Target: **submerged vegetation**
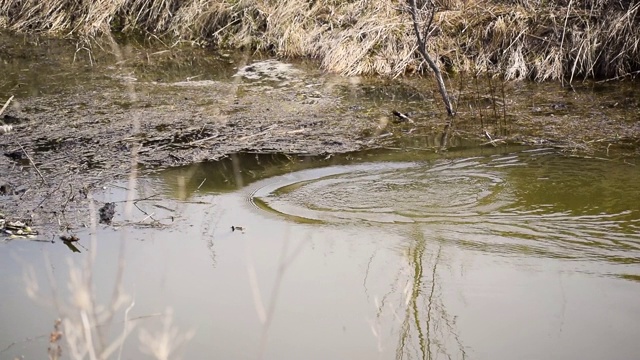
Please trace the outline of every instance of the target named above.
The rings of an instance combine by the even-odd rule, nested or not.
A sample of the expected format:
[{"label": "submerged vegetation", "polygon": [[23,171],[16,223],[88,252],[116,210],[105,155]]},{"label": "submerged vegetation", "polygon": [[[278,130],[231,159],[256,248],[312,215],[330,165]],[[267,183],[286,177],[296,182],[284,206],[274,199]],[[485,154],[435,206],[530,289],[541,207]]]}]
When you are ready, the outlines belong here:
[{"label": "submerged vegetation", "polygon": [[[268,52],[281,57],[309,57],[320,61],[324,69],[345,75],[374,74],[392,76],[426,70],[426,66],[416,53],[416,42],[408,4],[402,1],[384,0],[288,0],[280,1],[258,0],[0,0],[0,27],[20,32],[35,32],[90,39],[108,32],[139,33],[202,45],[249,49]],[[428,49],[440,66],[448,71],[477,73],[500,72],[508,79],[561,80],[579,77],[617,78],[636,75],[640,70],[640,3],[626,0],[571,0],[553,1],[531,0],[436,0],[434,4],[425,4],[436,8]]]}]

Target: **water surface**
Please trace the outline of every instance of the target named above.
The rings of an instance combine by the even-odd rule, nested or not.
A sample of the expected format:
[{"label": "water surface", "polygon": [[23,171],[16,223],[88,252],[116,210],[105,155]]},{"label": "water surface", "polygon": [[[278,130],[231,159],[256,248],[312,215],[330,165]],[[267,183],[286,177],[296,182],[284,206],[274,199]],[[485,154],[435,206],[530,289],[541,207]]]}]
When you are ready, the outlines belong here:
[{"label": "water surface", "polygon": [[[635,159],[622,160],[563,156],[550,149],[500,148],[502,149],[462,149],[442,154],[378,151],[323,159],[279,156],[235,155],[228,160],[152,173],[137,182],[138,211],[134,206],[131,219],[140,224],[124,226],[124,203],[118,203],[115,227],[99,226],[94,249],[87,231],[81,231],[80,253],[72,253],[62,244],[6,241],[0,245],[4,295],[0,315],[0,357],[42,357],[58,310],[67,315],[78,308],[78,297],[69,297],[69,261],[81,265],[89,254],[95,255],[92,289],[97,303],[110,304],[115,282],[130,296],[111,322],[110,340],[123,331],[124,310],[134,302],[127,315],[136,326],[123,345],[124,358],[143,358],[144,330],[156,335],[171,313],[174,345],[187,338],[174,354],[183,358],[346,359],[352,358],[505,359],[633,359],[640,351],[637,335],[640,331],[640,174]],[[94,196],[100,200],[122,200],[126,195],[122,183]],[[40,284],[38,302],[26,296],[24,270]],[[149,215],[171,227],[148,228]],[[123,279],[117,280],[118,259],[124,261]],[[231,232],[231,226],[243,226],[246,230]]]}]

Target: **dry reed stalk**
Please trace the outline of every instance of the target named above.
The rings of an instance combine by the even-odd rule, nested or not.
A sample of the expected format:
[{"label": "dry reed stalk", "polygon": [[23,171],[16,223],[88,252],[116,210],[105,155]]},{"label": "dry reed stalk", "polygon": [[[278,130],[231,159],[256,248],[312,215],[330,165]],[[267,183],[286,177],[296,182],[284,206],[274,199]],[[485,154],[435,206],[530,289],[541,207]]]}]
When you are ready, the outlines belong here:
[{"label": "dry reed stalk", "polygon": [[[375,74],[394,76],[422,67],[415,51],[410,16],[393,0],[365,1],[318,0],[311,3],[303,0],[44,0],[0,0],[0,23],[14,31],[56,34],[86,39],[111,31],[139,32],[202,44],[267,51],[280,57],[308,57],[318,59],[324,69],[346,75]],[[434,19],[434,32],[426,50],[439,56],[433,59],[439,67],[446,65],[452,71],[502,72],[509,79],[531,78],[539,81],[581,77],[620,77],[640,70],[640,48],[639,3],[610,0],[585,1],[575,0],[542,3],[525,0],[507,4],[503,1],[437,0],[439,10]]]}]

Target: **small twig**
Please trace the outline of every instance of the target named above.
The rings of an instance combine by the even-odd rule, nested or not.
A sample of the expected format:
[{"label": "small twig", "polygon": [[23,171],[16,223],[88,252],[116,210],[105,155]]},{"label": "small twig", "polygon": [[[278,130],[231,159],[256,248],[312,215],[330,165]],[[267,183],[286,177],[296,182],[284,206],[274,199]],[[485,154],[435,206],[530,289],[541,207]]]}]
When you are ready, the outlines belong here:
[{"label": "small twig", "polygon": [[147,218],[151,218],[153,221],[157,222],[157,220],[153,218],[154,213],[150,214],[148,213],[139,207],[136,202],[133,203],[136,208],[144,214],[147,216],[142,220],[139,222],[144,222]]},{"label": "small twig", "polygon": [[[127,187],[115,184],[112,184],[109,186],[113,187],[128,191],[130,190]],[[121,201],[124,202],[126,201]]]},{"label": "small twig", "polygon": [[300,128],[300,129],[288,131],[284,132],[284,134],[289,134],[287,135],[301,133],[307,131],[307,129],[305,128]]},{"label": "small twig", "polygon": [[395,110],[393,110],[392,113],[394,115],[398,118],[395,122],[397,123],[406,122],[413,124],[416,123],[407,115]]},{"label": "small twig", "polygon": [[166,210],[171,212],[175,212],[177,210],[158,204],[154,204],[152,205],[158,208]]},{"label": "small twig", "polygon": [[21,201],[31,189],[32,188],[27,188],[22,194],[19,198]]},{"label": "small twig", "polygon": [[[426,44],[427,43],[432,32],[433,31],[430,31],[435,15],[437,8],[436,10],[435,4],[431,3],[432,9],[430,13],[430,17],[428,21],[427,25],[424,29],[424,33],[422,37],[422,42]],[[423,9],[427,6],[426,2],[423,7]]]},{"label": "small twig", "polygon": [[260,136],[266,134],[278,126],[278,124],[275,124],[270,126],[265,130],[254,134],[248,135],[238,139],[238,141],[243,141],[248,139],[254,137]]},{"label": "small twig", "polygon": [[190,81],[196,78],[203,76],[203,74],[198,75],[192,76],[186,78],[186,81]]},{"label": "small twig", "polygon": [[3,113],[6,109],[14,97],[13,94],[6,102],[2,108],[1,110],[0,108],[0,115],[4,114]]},{"label": "small twig", "polygon": [[[152,195],[151,195],[147,197],[136,199],[131,200],[135,203],[142,201],[150,200],[155,197],[160,195],[162,194],[157,193]],[[115,203],[123,202],[127,202],[129,200],[124,200],[120,201],[112,201]]]},{"label": "small twig", "polygon": [[169,50],[160,50],[162,51],[158,51],[150,54],[147,54],[147,58],[151,57],[150,56],[158,55],[171,51]]},{"label": "small twig", "polygon": [[488,131],[484,130],[484,134],[485,136],[489,141],[489,142],[481,144],[481,145],[492,144],[495,148],[497,145],[495,141],[491,136]]},{"label": "small twig", "polygon": [[152,220],[155,222],[157,222],[159,221],[153,218],[154,213],[151,214],[148,214],[146,217],[139,221],[139,223],[143,223],[145,221],[150,218]]},{"label": "small twig", "polygon": [[[164,48],[168,47],[167,44],[166,44],[157,36],[148,31],[146,31],[147,35],[148,35],[154,38],[162,44]],[[165,52],[164,51],[160,51],[155,53],[154,54]],[[153,55],[152,53],[151,55]]]},{"label": "small twig", "polygon": [[[232,26],[241,21],[237,19],[236,19],[215,32],[212,36],[213,37],[217,36],[217,35],[228,27]],[[175,44],[174,45],[175,47]]]},{"label": "small twig", "polygon": [[196,190],[199,190],[205,182],[207,180],[205,177],[197,188]]},{"label": "small twig", "polygon": [[70,182],[69,184],[70,188],[70,194],[66,201],[63,205],[62,208],[62,210],[63,214],[66,210],[66,207],[69,202],[74,198],[74,193],[73,186]]},{"label": "small twig", "polygon": [[491,144],[492,146],[496,147],[500,144],[502,144],[506,143],[506,140],[502,139],[497,139],[482,143],[481,142],[480,146],[485,146]]},{"label": "small twig", "polygon": [[[62,185],[63,182],[60,182],[56,189],[52,190],[54,191],[49,191],[49,192],[41,201],[32,211],[34,211],[37,209],[46,201],[54,194],[59,190]],[[25,193],[25,195],[27,191],[31,189],[28,189]],[[24,194],[23,195],[24,197]],[[21,198],[22,200],[22,197]]]},{"label": "small twig", "polygon": [[18,144],[30,162],[32,166],[33,166],[44,183],[46,186],[47,182],[32,159],[22,145],[18,142]]},{"label": "small twig", "polygon": [[189,143],[189,145],[193,145],[198,143],[213,139],[219,136],[219,131],[216,130],[216,134],[202,139],[195,140]]},{"label": "small twig", "polygon": [[161,150],[169,146],[169,145],[173,145],[170,143],[155,147],[147,147],[143,148],[138,151],[139,154],[145,153],[151,151],[156,151]]}]

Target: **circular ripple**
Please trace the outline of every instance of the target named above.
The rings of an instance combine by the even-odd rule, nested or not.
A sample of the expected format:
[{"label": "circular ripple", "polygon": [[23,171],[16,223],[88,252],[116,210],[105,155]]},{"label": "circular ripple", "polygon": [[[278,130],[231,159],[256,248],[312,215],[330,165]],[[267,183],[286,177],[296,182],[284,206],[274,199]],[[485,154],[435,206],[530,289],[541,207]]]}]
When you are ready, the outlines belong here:
[{"label": "circular ripple", "polygon": [[502,204],[505,196],[499,196],[503,189],[503,181],[498,172],[492,172],[489,168],[485,171],[472,160],[435,166],[424,164],[407,164],[365,165],[324,169],[299,173],[295,179],[280,179],[277,184],[263,187],[254,193],[254,203],[278,213],[305,219],[327,221],[359,219],[384,222],[412,222],[422,218],[452,215],[459,216],[485,212]]},{"label": "circular ripple", "polygon": [[[629,172],[628,167],[594,159],[574,159],[541,152],[527,152],[513,155],[471,158],[438,163],[372,164],[309,170],[266,180],[250,199],[253,203],[263,209],[300,221],[325,222],[362,221],[384,223],[423,223],[417,230],[424,236],[432,236],[458,247],[501,254],[523,254],[535,256],[606,261],[621,265],[634,265],[640,263],[640,208],[637,201],[640,190],[638,174]],[[408,238],[416,236],[416,228],[412,226]]]}]

